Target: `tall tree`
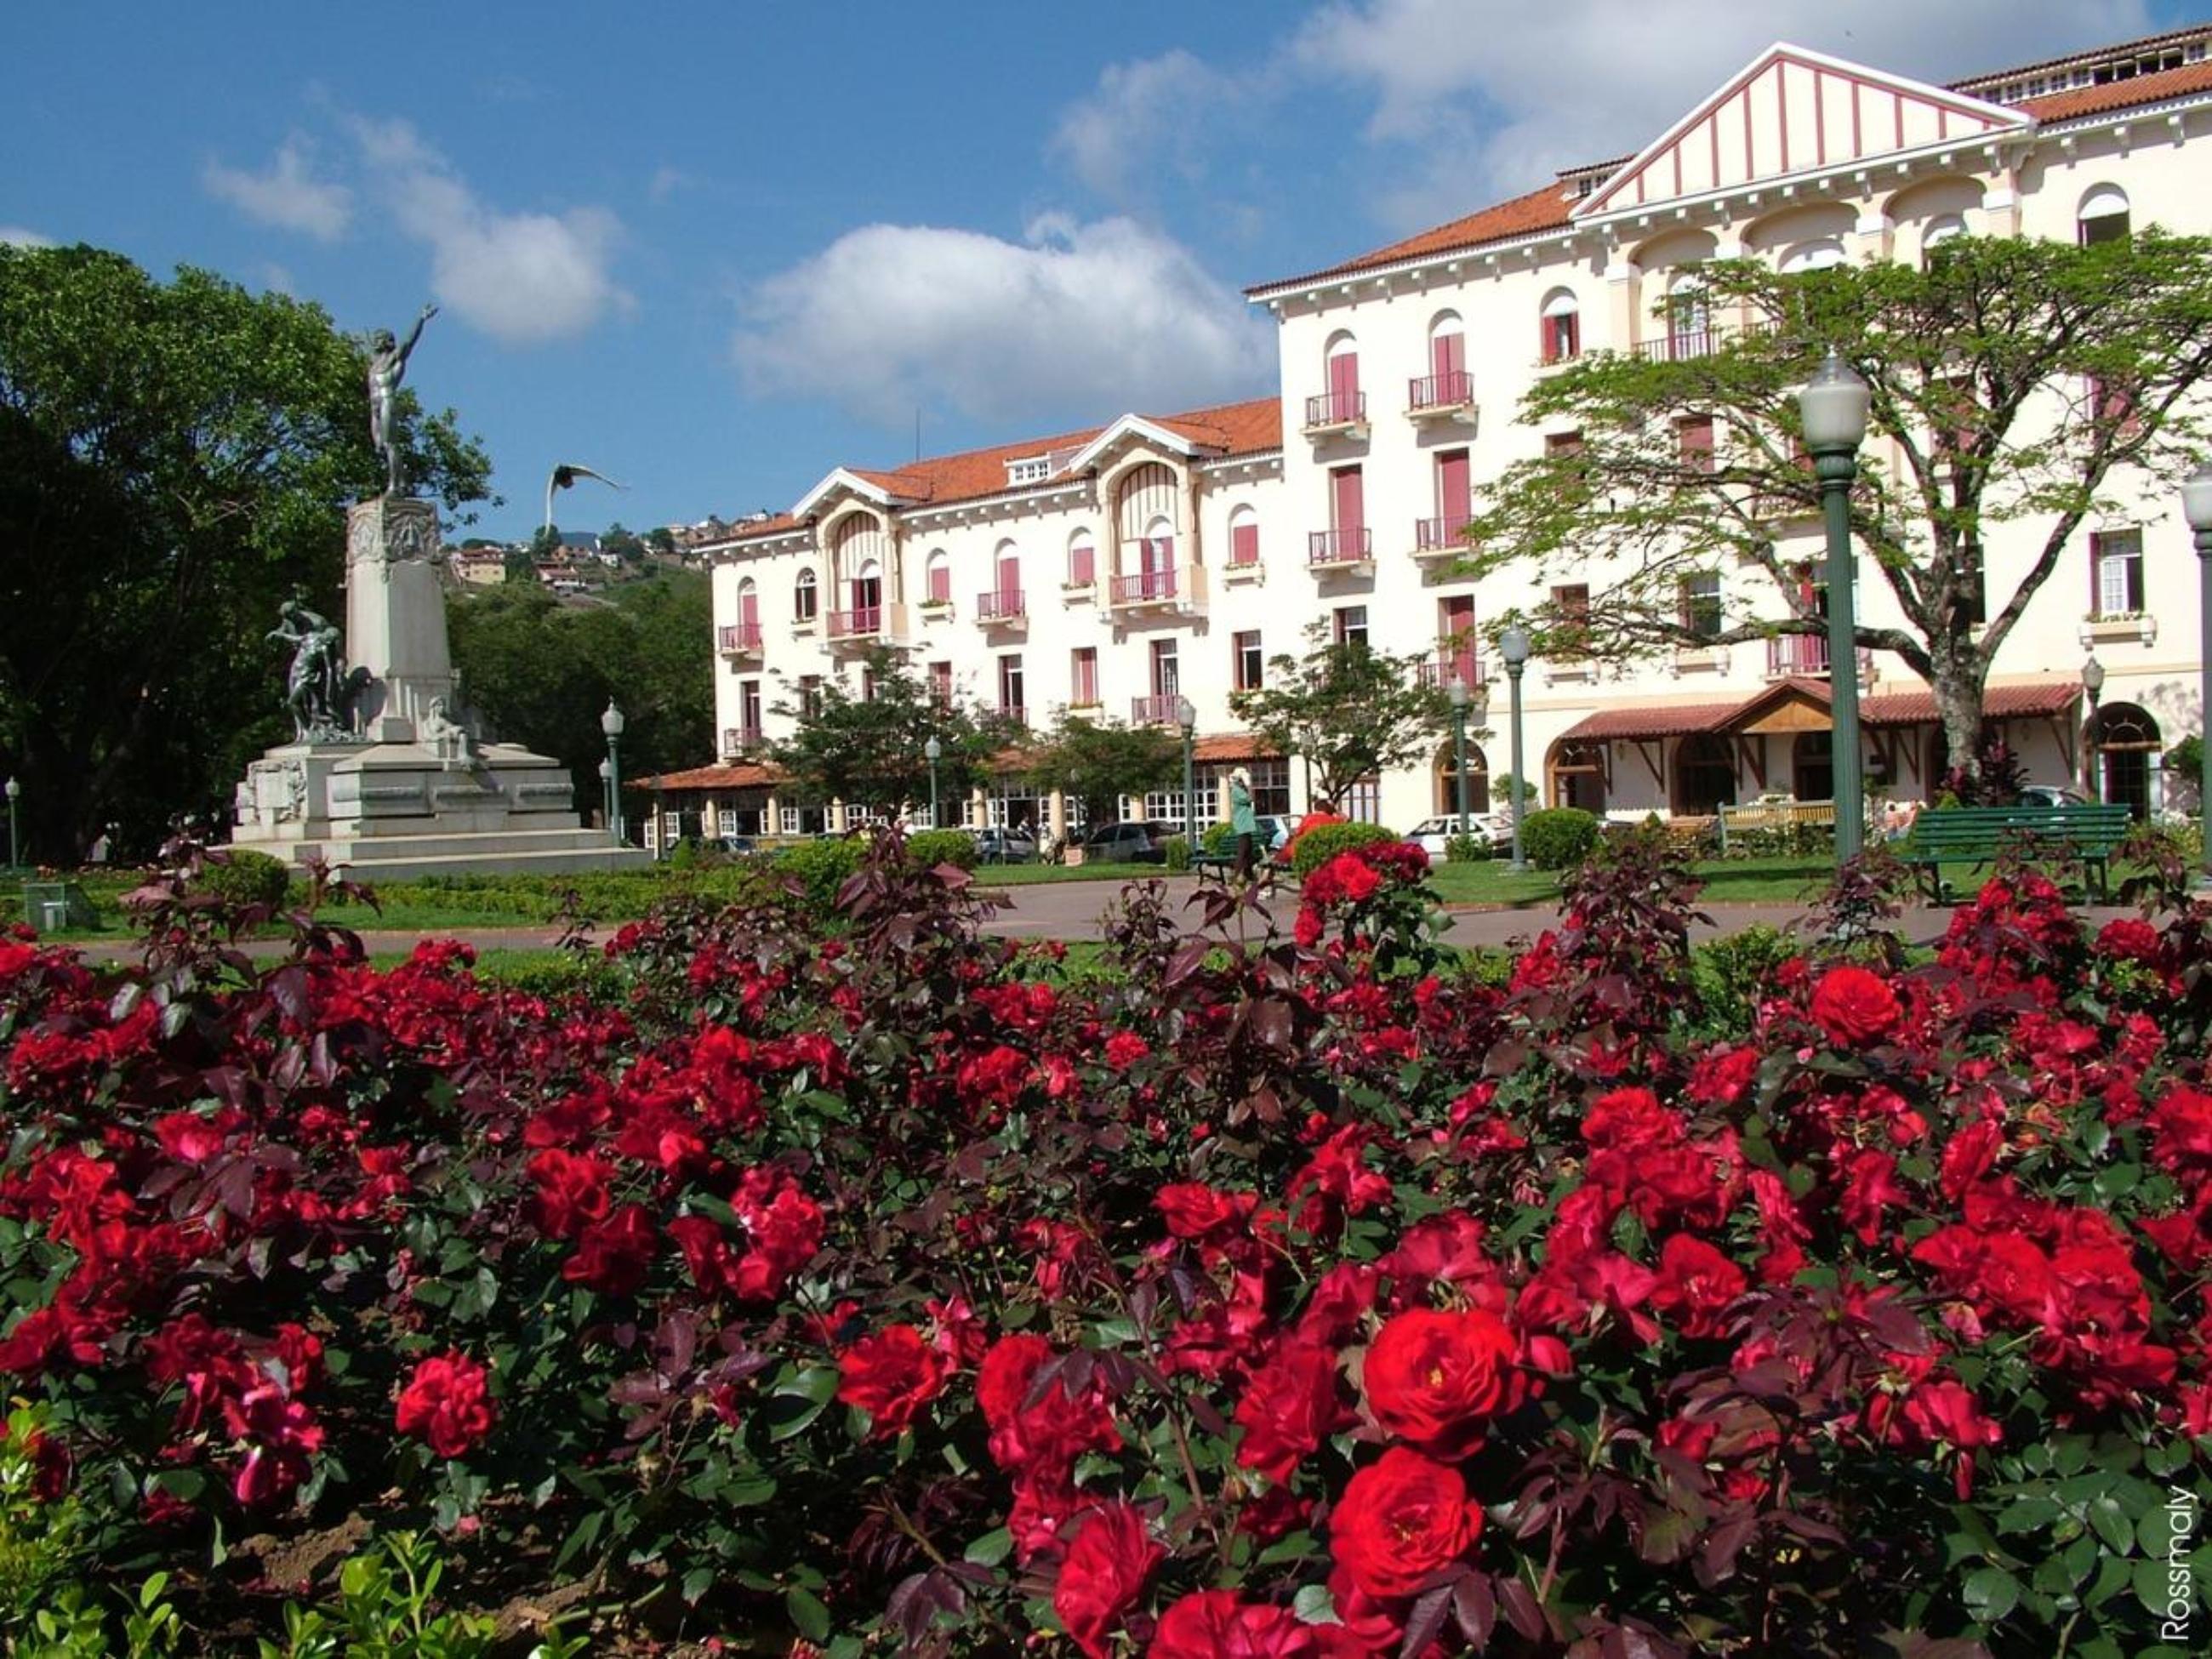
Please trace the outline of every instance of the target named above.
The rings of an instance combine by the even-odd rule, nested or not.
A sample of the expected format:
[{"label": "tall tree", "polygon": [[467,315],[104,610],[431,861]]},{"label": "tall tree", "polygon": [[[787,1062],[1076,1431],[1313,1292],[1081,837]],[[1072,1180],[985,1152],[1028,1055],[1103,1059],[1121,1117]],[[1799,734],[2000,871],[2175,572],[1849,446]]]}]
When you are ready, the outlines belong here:
[{"label": "tall tree", "polygon": [[598,799],[598,766],[606,750],[599,720],[610,700],[618,702],[625,715],[623,771],[627,778],[702,763],[712,753],[714,677],[709,584],[703,573],[678,571],[612,590],[612,603],[583,607],[562,605],[536,582],[518,582],[448,597],[449,630],[465,702],[495,738],[520,743],[565,763],[581,804]]},{"label": "tall tree", "polygon": [[1398,656],[1375,650],[1364,641],[1334,640],[1327,621],[1316,621],[1305,630],[1309,649],[1302,658],[1284,654],[1271,659],[1264,688],[1232,694],[1231,708],[1254,733],[1283,755],[1302,757],[1310,768],[1312,793],[1319,799],[1340,805],[1353,785],[1371,775],[1425,763],[1435,736],[1450,724],[1450,705],[1443,690],[1424,683],[1420,666],[1430,659],[1426,652]]},{"label": "tall tree", "polygon": [[[1595,353],[1540,377],[1522,404],[1522,422],[1580,434],[1510,469],[1490,488],[1470,534],[1477,573],[1518,564],[1588,581],[1588,611],[1538,607],[1537,647],[1603,656],[1826,632],[1822,603],[1803,566],[1819,562],[1820,489],[1803,453],[1796,395],[1832,342],[1872,387],[1869,434],[1850,503],[1851,532],[1895,605],[1898,623],[1859,621],[1857,644],[1893,653],[1931,686],[1952,755],[1973,763],[1990,666],[2087,519],[2177,478],[2197,459],[2206,429],[2196,396],[2212,368],[2212,241],[2150,233],[2085,248],[2021,239],[1953,239],[1931,251],[1924,268],[1885,262],[1784,276],[1756,260],[1702,265],[1703,307],[1722,337],[1704,356]],[[1713,575],[1752,571],[1779,603],[1710,607]],[[2028,526],[2001,566],[1984,568],[1989,532],[2012,522]]]},{"label": "tall tree", "polygon": [[[31,846],[44,859],[72,860],[111,819],[143,846],[179,810],[222,811],[246,759],[289,731],[281,711],[283,659],[264,637],[283,599],[297,590],[317,609],[338,613],[346,504],[383,488],[383,468],[369,443],[364,347],[337,331],[320,307],[279,295],[254,295],[211,273],[186,268],[164,284],[119,256],[93,248],[0,248],[0,764],[21,778]],[[448,414],[425,418],[411,392],[400,392],[396,423],[411,477],[451,508],[483,496],[488,462]]]},{"label": "tall tree", "polygon": [[1063,711],[1052,732],[1029,755],[1023,772],[1033,787],[1043,791],[1060,790],[1081,803],[1084,821],[1096,824],[1116,816],[1120,797],[1167,788],[1180,777],[1180,742],[1175,734],[1158,726],[1126,726]]},{"label": "tall tree", "polygon": [[809,705],[790,690],[773,711],[797,720],[793,736],[770,746],[769,755],[802,798],[818,802],[838,800],[887,811],[928,800],[931,771],[924,745],[934,736],[942,749],[936,772],[941,800],[957,800],[996,774],[1001,756],[1025,736],[1022,728],[958,699],[942,703],[896,653],[879,647],[866,659],[867,690],[856,696],[836,679],[823,680]]}]

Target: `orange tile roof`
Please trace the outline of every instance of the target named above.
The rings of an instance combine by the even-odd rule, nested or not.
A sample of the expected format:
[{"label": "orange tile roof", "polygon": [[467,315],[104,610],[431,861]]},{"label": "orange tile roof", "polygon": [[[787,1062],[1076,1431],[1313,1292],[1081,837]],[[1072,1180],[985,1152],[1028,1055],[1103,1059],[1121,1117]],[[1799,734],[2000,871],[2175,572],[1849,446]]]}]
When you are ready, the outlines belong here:
[{"label": "orange tile roof", "polygon": [[800,522],[788,513],[780,513],[763,520],[757,520],[732,526],[721,535],[702,535],[696,544],[714,544],[764,538],[787,532],[800,527]]},{"label": "orange tile roof", "polygon": [[[2022,684],[1990,686],[1984,690],[1984,714],[1990,719],[2023,718],[2056,715],[2067,712],[2083,694],[2078,679],[2059,678]],[[1923,690],[1874,695],[1862,699],[1862,722],[1870,726],[1932,724],[1939,718],[1932,692]]]},{"label": "orange tile roof", "polygon": [[1432,254],[1474,248],[1492,242],[1566,227],[1577,196],[1556,180],[1528,193],[1306,276],[1286,277],[1247,288],[1248,295],[1281,287],[1320,281]]},{"label": "orange tile roof", "polygon": [[627,787],[652,791],[683,791],[760,787],[773,785],[783,775],[775,768],[748,763],[732,763],[692,768],[630,780]]},{"label": "orange tile roof", "polygon": [[2105,113],[2212,90],[2212,59],[2173,69],[2070,90],[2022,101],[2015,106],[2044,124]]},{"label": "orange tile roof", "polygon": [[[1638,741],[1729,731],[1753,707],[1774,700],[1778,686],[1731,702],[1706,701],[1605,709],[1586,717],[1562,733],[1560,740]],[[2045,717],[2066,713],[2083,694],[2077,680],[2059,678],[2021,684],[1989,686],[1984,693],[1984,714],[1991,720]],[[1924,690],[1863,696],[1860,704],[1861,722],[1869,728],[1936,724],[1938,715],[1933,693]],[[1824,680],[1792,679],[1789,686],[1825,704],[1830,698],[1830,685]]]}]

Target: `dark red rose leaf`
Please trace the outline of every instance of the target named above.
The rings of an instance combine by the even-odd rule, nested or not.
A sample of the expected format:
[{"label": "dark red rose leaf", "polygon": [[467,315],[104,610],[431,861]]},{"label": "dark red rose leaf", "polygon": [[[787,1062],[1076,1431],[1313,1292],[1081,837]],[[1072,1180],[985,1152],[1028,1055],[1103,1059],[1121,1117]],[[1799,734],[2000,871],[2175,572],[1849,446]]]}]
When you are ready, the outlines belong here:
[{"label": "dark red rose leaf", "polygon": [[1478,1651],[1486,1649],[1497,1620],[1498,1605],[1492,1579],[1486,1574],[1470,1571],[1461,1578],[1452,1591],[1453,1613],[1462,1632]]},{"label": "dark red rose leaf", "polygon": [[1604,1659],[1684,1659],[1684,1650],[1642,1626],[1617,1626],[1606,1632],[1600,1649]]},{"label": "dark red rose leaf", "polygon": [[1670,1565],[1685,1559],[1694,1544],[1700,1530],[1700,1522],[1680,1510],[1668,1510],[1645,1522],[1636,1539],[1639,1558],[1651,1565]]},{"label": "dark red rose leaf", "polygon": [[908,1647],[920,1647],[939,1613],[957,1617],[965,1609],[966,1597],[958,1583],[942,1571],[933,1570],[911,1576],[893,1589],[886,1603],[886,1614],[901,1626]]},{"label": "dark red rose leaf", "polygon": [[1448,1583],[1425,1592],[1415,1601],[1407,1615],[1399,1659],[1416,1659],[1439,1634],[1450,1607],[1454,1585]]},{"label": "dark red rose leaf", "polygon": [[1733,1576],[1738,1557],[1758,1528],[1756,1516],[1742,1515],[1720,1523],[1707,1536],[1695,1567],[1699,1582],[1709,1589]]},{"label": "dark red rose leaf", "polygon": [[1784,1528],[1806,1540],[1842,1545],[1847,1542],[1846,1535],[1835,1527],[1799,1511],[1787,1510],[1778,1515],[1779,1522]]},{"label": "dark red rose leaf", "polygon": [[1519,1578],[1507,1577],[1498,1580],[1498,1601],[1505,1617],[1516,1631],[1530,1641],[1540,1640],[1549,1627],[1541,1605],[1528,1585]]},{"label": "dark red rose leaf", "polygon": [[1191,976],[1203,963],[1213,947],[1213,940],[1204,933],[1185,940],[1170,956],[1162,982],[1168,987],[1176,986]]}]

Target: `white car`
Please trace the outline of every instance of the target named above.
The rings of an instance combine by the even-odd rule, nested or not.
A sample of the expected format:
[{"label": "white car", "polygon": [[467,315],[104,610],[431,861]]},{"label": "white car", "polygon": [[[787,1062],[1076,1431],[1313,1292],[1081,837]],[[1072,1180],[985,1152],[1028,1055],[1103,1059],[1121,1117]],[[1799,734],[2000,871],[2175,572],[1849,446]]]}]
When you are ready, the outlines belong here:
[{"label": "white car", "polygon": [[[1434,863],[1446,860],[1450,839],[1460,831],[1457,814],[1445,814],[1423,820],[1402,837],[1405,842],[1420,846]],[[1493,848],[1510,842],[1511,830],[1510,813],[1469,814],[1467,823],[1468,831]]]}]

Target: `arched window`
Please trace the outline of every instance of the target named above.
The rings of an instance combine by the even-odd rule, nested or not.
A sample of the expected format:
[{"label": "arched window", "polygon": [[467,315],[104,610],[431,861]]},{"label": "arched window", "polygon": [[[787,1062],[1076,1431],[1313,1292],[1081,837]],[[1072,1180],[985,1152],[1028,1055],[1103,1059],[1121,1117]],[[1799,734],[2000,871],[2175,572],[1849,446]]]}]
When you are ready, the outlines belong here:
[{"label": "arched window", "polygon": [[1310,410],[1310,426],[1357,422],[1364,416],[1364,397],[1360,390],[1358,355],[1355,338],[1349,333],[1340,332],[1332,337],[1325,350],[1325,393],[1316,401],[1318,407]]},{"label": "arched window", "polygon": [[997,603],[992,609],[994,615],[1009,617],[1023,615],[1022,585],[1018,550],[1016,544],[1009,538],[999,544],[994,554],[993,594]]},{"label": "arched window", "polygon": [[1148,462],[1132,469],[1115,486],[1115,570],[1121,598],[1171,598],[1175,596],[1176,483],[1174,473],[1162,463]]},{"label": "arched window", "polygon": [[1241,506],[1232,511],[1229,522],[1229,565],[1231,569],[1255,568],[1260,562],[1259,525],[1256,514],[1250,506]]},{"label": "arched window", "polygon": [[1094,583],[1097,575],[1095,543],[1090,530],[1077,530],[1071,534],[1067,546],[1066,581],[1071,586],[1089,586]]},{"label": "arched window", "polygon": [[1467,404],[1473,400],[1471,379],[1466,368],[1465,331],[1463,321],[1455,312],[1445,311],[1431,321],[1429,336],[1431,371],[1428,386],[1413,387],[1413,407],[1432,408]]},{"label": "arched window", "polygon": [[1844,263],[1844,250],[1840,239],[1827,237],[1802,242],[1785,249],[1778,264],[1781,274],[1798,274],[1836,266]]},{"label": "arched window", "polygon": [[[1455,744],[1447,742],[1440,747],[1433,764],[1435,812],[1440,815],[1455,815],[1458,810],[1458,789],[1455,764],[1456,757]],[[1491,809],[1491,782],[1486,755],[1480,744],[1471,742],[1467,745],[1468,797],[1469,815],[1487,814]]]},{"label": "arched window", "polygon": [[1608,771],[1605,745],[1594,740],[1560,741],[1554,744],[1547,763],[1549,799],[1554,806],[1572,806],[1602,817],[1606,810]]},{"label": "arched window", "polygon": [[951,598],[951,574],[949,557],[944,549],[933,549],[927,556],[925,568],[926,579],[925,602],[933,605],[949,604]]},{"label": "arched window", "polygon": [[1710,356],[1712,345],[1707,293],[1696,270],[1678,271],[1669,281],[1667,313],[1668,357],[1675,362]]},{"label": "arched window", "polygon": [[2080,244],[2084,246],[2127,240],[2130,234],[2130,203],[2124,191],[2116,185],[2101,185],[2094,187],[2084,195],[2077,214],[2077,234]]},{"label": "arched window", "polygon": [[793,590],[793,613],[796,619],[802,622],[811,622],[817,616],[818,595],[817,578],[813,569],[801,568],[795,578]]},{"label": "arched window", "polygon": [[1541,360],[1547,364],[1567,361],[1578,356],[1580,349],[1578,300],[1571,289],[1555,289],[1544,301],[1540,313]]},{"label": "arched window", "polygon": [[1923,264],[1928,254],[1943,244],[1966,234],[1967,228],[1963,215],[1949,214],[1938,216],[1929,221],[1922,232],[1922,244]]},{"label": "arched window", "polygon": [[2125,804],[2137,819],[2147,818],[2152,810],[2151,763],[2164,745],[2159,724],[2145,709],[2132,702],[2116,702],[2101,707],[2087,733],[2099,799],[2108,804]]},{"label": "arched window", "polygon": [[1797,734],[1792,743],[1792,793],[1797,799],[1809,801],[1834,799],[1832,732],[1808,731]]}]

